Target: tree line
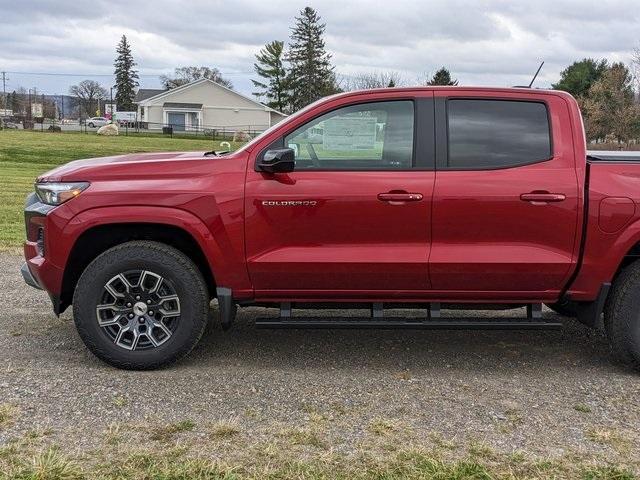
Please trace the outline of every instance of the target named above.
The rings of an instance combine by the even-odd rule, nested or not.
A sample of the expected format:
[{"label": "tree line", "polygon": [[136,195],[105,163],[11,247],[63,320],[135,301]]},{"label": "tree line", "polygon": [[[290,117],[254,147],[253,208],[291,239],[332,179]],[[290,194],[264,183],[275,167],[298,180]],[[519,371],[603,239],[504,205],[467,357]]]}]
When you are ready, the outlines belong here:
[{"label": "tree line", "polygon": [[112,90],[107,90],[98,82],[90,79],[84,80],[69,88],[69,94],[73,97],[80,116],[92,116],[105,113],[100,111],[101,105],[113,95],[113,101],[119,111],[132,111],[136,109],[134,101],[137,87],[139,86],[139,77],[129,41],[123,34],[116,48],[116,57],[114,61],[114,69],[115,83]]},{"label": "tree line", "polygon": [[49,95],[38,94],[35,92],[28,92],[25,88],[21,87],[16,90],[7,93],[4,100],[2,108],[10,110],[14,112],[14,115],[19,115],[26,116],[30,115],[32,104],[40,104],[42,107],[42,113],[44,118],[55,118],[57,111],[56,105]]},{"label": "tree line", "polygon": [[[292,113],[325,96],[343,91],[412,85],[458,85],[458,81],[444,65],[432,75],[427,75],[409,83],[397,72],[389,71],[361,73],[353,75],[338,75],[332,62],[332,55],[326,49],[324,35],[326,26],[317,11],[310,7],[304,7],[295,18],[288,43],[282,40],[274,40],[266,44],[255,56],[254,71],[257,77],[251,80],[255,90],[253,94],[266,105],[284,113]],[[640,106],[636,92],[640,92],[640,48],[634,52],[632,65],[600,59],[587,58],[574,62],[561,72],[559,81],[551,87],[571,93],[579,102],[584,118],[588,141],[627,142],[640,137]],[[136,109],[134,100],[138,83],[138,75],[128,39],[123,35],[116,47],[114,100],[119,110],[131,111]],[[161,75],[160,81],[164,89],[175,88],[202,78],[208,78],[230,89],[234,86],[217,68],[204,66],[177,67],[171,75]],[[95,80],[85,80],[69,88],[69,93],[75,98],[79,108],[84,114],[91,116],[111,94]],[[18,104],[21,92],[5,99],[6,104]]]},{"label": "tree line", "polygon": [[[331,61],[332,55],[326,51],[324,38],[325,24],[321,22],[321,18],[313,8],[305,7],[295,19],[288,46],[281,40],[275,40],[265,45],[256,56],[254,67],[255,73],[261,78],[251,81],[257,90],[253,94],[270,107],[282,112],[291,113],[325,96],[347,90],[379,88],[402,86],[404,81],[398,72],[375,72],[339,77],[336,73]],[[448,69],[442,67],[432,76],[419,83],[426,85],[457,85],[458,81],[452,78]]]},{"label": "tree line", "polygon": [[[637,139],[640,134],[640,108],[634,87],[634,76],[628,66],[621,62],[610,63],[605,59],[598,60],[590,58],[585,58],[572,64],[562,71],[560,80],[551,86],[555,89],[569,92],[575,97],[580,105],[585,125],[586,134],[589,141],[611,143],[615,142],[624,143]],[[640,50],[635,50],[631,66],[635,71],[640,71]]]},{"label": "tree line", "polygon": [[[343,91],[351,90],[400,86],[406,83],[398,72],[383,72],[363,73],[351,76],[338,76],[332,63],[332,55],[326,51],[324,36],[325,26],[316,10],[306,6],[295,19],[288,45],[283,41],[275,40],[265,45],[256,55],[254,69],[259,78],[251,80],[256,90],[253,94],[268,106],[282,112],[292,113],[325,96]],[[128,39],[123,35],[117,46],[114,64],[115,84],[111,93],[98,82],[88,79],[70,87],[69,94],[75,98],[80,115],[96,115],[102,104],[115,92],[113,100],[119,111],[130,111],[136,108],[134,101],[139,77]],[[216,67],[198,66],[176,67],[172,75],[161,75],[159,79],[164,89],[175,88],[202,78],[207,78],[233,90],[233,84]],[[443,66],[433,75],[420,82],[425,85],[454,85],[458,83]]]}]

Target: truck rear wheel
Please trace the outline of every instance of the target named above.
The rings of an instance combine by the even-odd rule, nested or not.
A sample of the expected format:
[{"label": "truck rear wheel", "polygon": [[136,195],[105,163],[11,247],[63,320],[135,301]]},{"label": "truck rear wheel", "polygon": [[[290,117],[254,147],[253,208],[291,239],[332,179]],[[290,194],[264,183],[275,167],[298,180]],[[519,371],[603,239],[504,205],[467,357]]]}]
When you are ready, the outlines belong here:
[{"label": "truck rear wheel", "polygon": [[204,279],[196,266],[184,253],[164,244],[147,241],[132,241],[111,248],[92,261],[80,277],[74,294],[73,305],[74,320],[80,336],[89,349],[99,358],[118,368],[141,370],[158,368],[176,361],[191,351],[200,339],[207,324],[209,307],[208,291]]},{"label": "truck rear wheel", "polygon": [[605,306],[604,317],[605,330],[609,339],[614,356],[622,363],[640,371],[640,262],[636,261],[625,268],[615,280]]}]

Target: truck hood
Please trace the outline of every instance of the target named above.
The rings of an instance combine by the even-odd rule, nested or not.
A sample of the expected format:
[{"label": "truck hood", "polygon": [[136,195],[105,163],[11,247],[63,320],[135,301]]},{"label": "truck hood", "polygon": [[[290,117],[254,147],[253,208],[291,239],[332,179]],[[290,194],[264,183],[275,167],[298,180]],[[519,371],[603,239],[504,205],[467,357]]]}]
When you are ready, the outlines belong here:
[{"label": "truck hood", "polygon": [[47,172],[38,177],[37,182],[72,181],[88,181],[106,179],[110,180],[167,177],[177,177],[193,175],[204,166],[211,172],[211,166],[217,159],[235,157],[233,154],[221,156],[205,155],[204,151],[196,152],[175,152],[141,153],[85,159],[70,162]]}]

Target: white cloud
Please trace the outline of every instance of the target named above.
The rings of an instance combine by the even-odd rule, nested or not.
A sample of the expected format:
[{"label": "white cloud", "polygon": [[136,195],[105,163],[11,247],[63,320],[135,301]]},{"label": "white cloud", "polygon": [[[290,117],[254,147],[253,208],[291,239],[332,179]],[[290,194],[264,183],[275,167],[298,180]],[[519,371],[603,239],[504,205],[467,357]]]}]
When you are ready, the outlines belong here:
[{"label": "white cloud", "polygon": [[[620,0],[601,1],[545,0],[526,2],[507,0],[483,0],[471,2],[460,0],[339,1],[327,0],[313,4],[327,24],[326,42],[338,72],[347,75],[365,71],[397,70],[409,81],[445,65],[462,84],[507,85],[527,83],[542,59],[546,62],[538,85],[548,85],[558,79],[559,71],[573,61],[588,56],[626,62],[640,39],[640,12],[636,1]],[[141,85],[158,86],[157,75],[184,65],[212,65],[225,72],[241,91],[249,94],[254,55],[263,44],[274,39],[287,40],[294,17],[306,4],[298,1],[271,2],[243,0],[232,2],[197,0],[187,2],[119,0],[84,2],[75,0],[31,1],[0,0],[0,70],[23,72],[90,73],[111,74],[116,42],[123,33],[129,37],[141,74]],[[40,90],[62,92],[82,78],[11,74],[10,86],[39,86]],[[112,79],[101,77],[106,86]]]}]

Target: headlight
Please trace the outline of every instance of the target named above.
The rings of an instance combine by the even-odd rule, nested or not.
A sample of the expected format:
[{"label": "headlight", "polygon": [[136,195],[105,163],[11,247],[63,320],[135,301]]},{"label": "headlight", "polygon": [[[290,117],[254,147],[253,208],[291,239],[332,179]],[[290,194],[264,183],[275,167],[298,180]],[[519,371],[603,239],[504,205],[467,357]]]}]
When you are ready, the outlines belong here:
[{"label": "headlight", "polygon": [[61,183],[39,183],[35,184],[36,194],[42,202],[51,205],[59,205],[77,196],[89,186],[89,182],[65,182]]}]

